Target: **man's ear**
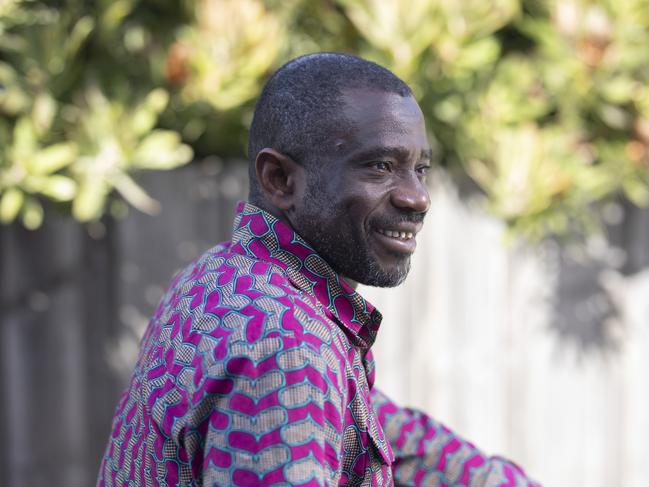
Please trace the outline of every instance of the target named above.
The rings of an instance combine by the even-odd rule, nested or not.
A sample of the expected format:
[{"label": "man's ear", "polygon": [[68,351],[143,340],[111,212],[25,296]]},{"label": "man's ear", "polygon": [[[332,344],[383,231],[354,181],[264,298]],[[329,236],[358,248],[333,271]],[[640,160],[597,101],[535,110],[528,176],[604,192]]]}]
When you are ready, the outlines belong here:
[{"label": "man's ear", "polygon": [[255,169],[258,183],[267,201],[277,208],[283,211],[291,210],[302,188],[305,177],[304,168],[289,157],[271,148],[264,148],[257,155],[255,162]]}]

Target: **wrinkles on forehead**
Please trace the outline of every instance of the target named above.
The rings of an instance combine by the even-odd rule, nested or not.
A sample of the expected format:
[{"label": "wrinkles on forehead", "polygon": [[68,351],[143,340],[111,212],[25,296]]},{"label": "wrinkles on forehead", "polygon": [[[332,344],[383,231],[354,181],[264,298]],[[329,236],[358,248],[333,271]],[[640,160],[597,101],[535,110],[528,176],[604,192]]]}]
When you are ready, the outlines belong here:
[{"label": "wrinkles on forehead", "polygon": [[[423,119],[423,114],[416,101],[411,95],[405,96],[395,93],[372,89],[348,89],[342,92],[342,104],[345,116],[351,120],[357,120],[364,117],[370,115],[375,118],[382,119],[388,118],[397,113],[402,117],[417,119]],[[404,100],[412,100],[412,103],[404,104]]]},{"label": "wrinkles on forehead", "polygon": [[343,92],[339,110],[331,121],[326,124],[331,129],[327,137],[322,137],[322,144],[310,150],[314,164],[310,164],[308,170],[312,181],[322,183],[319,172],[323,169],[344,164],[381,159],[389,159],[419,163],[428,163],[431,159],[431,151],[426,133],[423,115],[416,101],[411,97],[378,90],[351,89]]},{"label": "wrinkles on forehead", "polygon": [[390,155],[404,159],[411,159],[431,160],[430,148],[426,135],[423,114],[413,97],[375,90],[348,90],[343,93],[343,109],[345,122],[344,133],[333,141],[337,156],[349,157],[357,151],[377,151],[377,156]]}]

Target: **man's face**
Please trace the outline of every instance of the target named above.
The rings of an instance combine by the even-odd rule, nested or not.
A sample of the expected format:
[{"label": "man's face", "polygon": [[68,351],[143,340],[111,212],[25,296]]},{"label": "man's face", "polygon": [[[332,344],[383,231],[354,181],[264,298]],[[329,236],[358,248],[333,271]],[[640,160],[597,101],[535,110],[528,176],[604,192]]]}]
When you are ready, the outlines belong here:
[{"label": "man's face", "polygon": [[352,127],[336,140],[327,159],[307,166],[307,179],[304,196],[290,215],[291,223],[299,234],[339,273],[349,279],[371,286],[389,287],[399,285],[406,278],[410,265],[410,258],[416,247],[416,235],[420,229],[430,202],[425,182],[425,177],[431,157],[421,110],[413,98],[380,91],[350,90],[344,96],[344,117]]}]

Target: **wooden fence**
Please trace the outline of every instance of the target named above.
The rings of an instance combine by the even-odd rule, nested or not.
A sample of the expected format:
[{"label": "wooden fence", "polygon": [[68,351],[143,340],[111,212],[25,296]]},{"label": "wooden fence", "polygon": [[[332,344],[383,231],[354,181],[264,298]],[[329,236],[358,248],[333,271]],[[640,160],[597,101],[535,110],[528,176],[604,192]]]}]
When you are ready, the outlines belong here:
[{"label": "wooden fence", "polygon": [[86,228],[56,214],[48,214],[44,226],[33,233],[18,226],[0,227],[0,387],[3,395],[0,404],[0,484],[15,487],[83,487],[94,485],[100,458],[108,437],[110,420],[120,392],[128,378],[146,320],[174,271],[212,245],[229,237],[234,206],[245,192],[246,170],[243,164],[222,165],[217,159],[168,173],[151,173],[143,176],[143,182],[149,192],[163,203],[163,212],[154,218],[134,211],[124,220],[107,219]]},{"label": "wooden fence", "polygon": [[[362,292],[383,311],[385,317],[376,347],[380,388],[402,403],[423,408],[490,452],[504,454],[521,463],[548,487],[645,487],[649,476],[649,379],[649,213],[622,205],[608,207],[610,239],[593,239],[582,257],[551,242],[535,248],[503,246],[502,224],[486,215],[473,203],[461,202],[451,184],[441,181],[432,191],[433,204],[407,284],[394,290],[367,289]],[[50,213],[43,228],[33,233],[16,226],[0,227],[0,385],[3,396],[0,406],[0,484],[20,487],[51,486],[79,487],[93,485],[116,400],[129,375],[146,320],[174,271],[212,245],[229,237],[234,205],[246,192],[246,166],[210,160],[168,173],[145,174],[144,186],[164,207],[155,218],[133,212],[124,220],[107,219],[87,227]]]},{"label": "wooden fence", "polygon": [[547,487],[646,487],[649,479],[649,211],[615,203],[604,209],[609,223],[609,238],[591,237],[584,251],[550,242],[536,247],[503,246],[503,225],[473,205],[461,202],[451,184],[442,184],[432,193],[433,201],[409,279],[397,290],[365,289],[367,298],[381,304],[385,317],[376,346],[378,384],[399,401],[426,410],[491,453],[502,454],[518,462]]}]

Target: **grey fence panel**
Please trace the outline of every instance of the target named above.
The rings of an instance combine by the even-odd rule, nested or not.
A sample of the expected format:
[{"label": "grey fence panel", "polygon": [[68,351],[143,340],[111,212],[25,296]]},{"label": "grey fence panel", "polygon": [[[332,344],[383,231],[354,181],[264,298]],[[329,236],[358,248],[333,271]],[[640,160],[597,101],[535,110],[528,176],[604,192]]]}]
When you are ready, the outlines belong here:
[{"label": "grey fence panel", "polygon": [[378,303],[384,317],[374,350],[377,361],[377,385],[397,401],[426,411],[491,454],[501,454],[516,461],[547,487],[645,487],[649,476],[647,440],[649,436],[649,292],[649,210],[616,205],[606,209],[611,224],[609,239],[593,235],[581,251],[549,241],[537,246],[504,246],[503,223],[485,213],[481,207],[460,199],[451,184],[441,184],[431,193],[432,205],[419,239],[411,273],[404,285],[396,289],[362,289],[369,301]]},{"label": "grey fence panel", "polygon": [[[37,232],[29,232],[16,225],[1,230],[1,276],[0,298],[3,404],[1,423],[7,439],[2,448],[4,477],[9,485],[88,485],[87,465],[92,433],[92,416],[94,412],[86,398],[102,369],[88,365],[88,358],[94,356],[86,340],[95,332],[88,327],[87,315],[89,311],[98,316],[98,321],[107,319],[101,308],[110,309],[109,296],[86,284],[86,276],[93,267],[103,277],[97,281],[100,286],[106,278],[106,265],[99,269],[90,260],[97,251],[107,253],[106,242],[90,242],[82,227],[66,219],[53,215]],[[107,393],[98,404],[114,399],[114,393]],[[102,323],[93,323],[100,331]],[[104,387],[91,394],[103,393]],[[96,414],[106,414],[100,409]]]},{"label": "grey fence panel", "polygon": [[32,232],[15,225],[0,228],[0,386],[3,394],[0,403],[0,485],[33,487],[48,486],[83,487],[94,484],[99,464],[109,433],[111,416],[130,373],[142,330],[158,299],[175,271],[209,247],[229,236],[235,203],[246,193],[246,167],[238,162],[225,165],[214,159],[167,173],[142,174],[141,183],[162,205],[161,214],[153,217],[133,211],[123,220],[105,219],[88,227],[56,214],[48,214],[44,227]]}]

